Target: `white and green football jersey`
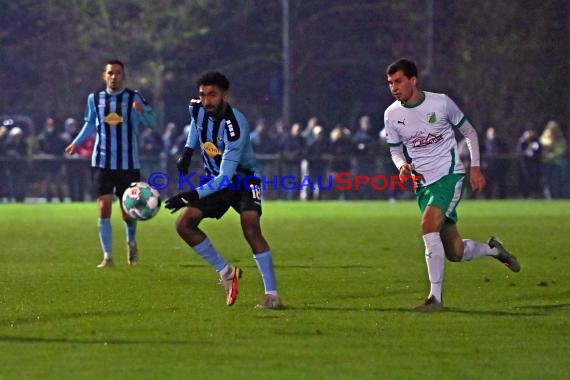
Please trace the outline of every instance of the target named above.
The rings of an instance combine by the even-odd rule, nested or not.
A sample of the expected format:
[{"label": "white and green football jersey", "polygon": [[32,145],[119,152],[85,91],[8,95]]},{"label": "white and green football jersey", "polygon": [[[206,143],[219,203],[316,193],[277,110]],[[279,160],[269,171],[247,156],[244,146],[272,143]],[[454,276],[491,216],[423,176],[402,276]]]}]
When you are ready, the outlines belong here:
[{"label": "white and green football jersey", "polygon": [[412,161],[412,165],[417,173],[422,176],[422,185],[428,185],[435,182],[447,174],[458,173],[465,173],[465,169],[459,157],[454,129],[460,127],[466,120],[464,114],[447,95],[423,91],[423,100],[412,106],[396,101],[387,108],[384,114],[384,118],[387,142],[391,146],[397,146],[404,144]]}]

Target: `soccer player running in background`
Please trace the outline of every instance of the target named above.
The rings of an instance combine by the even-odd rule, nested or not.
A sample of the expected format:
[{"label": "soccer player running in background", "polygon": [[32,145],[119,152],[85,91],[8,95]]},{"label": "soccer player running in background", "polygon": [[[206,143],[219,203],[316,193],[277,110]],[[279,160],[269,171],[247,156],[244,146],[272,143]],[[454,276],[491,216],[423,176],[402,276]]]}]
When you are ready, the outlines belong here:
[{"label": "soccer player running in background", "polygon": [[[421,225],[429,280],[431,284],[429,295],[424,303],[415,308],[419,311],[435,311],[443,308],[442,285],[444,274],[444,257],[453,262],[466,261],[485,256],[494,257],[514,272],[520,272],[520,266],[515,256],[511,255],[495,237],[491,237],[487,243],[483,243],[461,238],[457,228],[457,216],[456,209],[461,198],[466,175],[465,169],[458,155],[454,131],[459,130],[465,137],[470,152],[471,164],[469,179],[473,191],[481,192],[485,186],[485,179],[480,169],[480,160],[477,133],[456,104],[447,95],[418,90],[417,82],[417,67],[413,61],[402,58],[389,65],[386,71],[389,88],[396,101],[387,108],[384,115],[385,126],[392,159],[402,176],[418,175],[417,186],[415,193],[422,214]],[[411,163],[407,162],[402,146],[406,147]]]},{"label": "soccer player running in background", "polygon": [[228,103],[229,93],[229,80],[220,72],[209,72],[202,75],[197,82],[199,98],[191,101],[189,108],[191,119],[190,129],[184,151],[177,161],[177,166],[180,173],[187,175],[193,151],[198,150],[202,158],[206,175],[210,177],[210,181],[196,189],[179,193],[165,201],[165,207],[173,212],[184,208],[176,223],[176,229],[180,237],[217,271],[226,292],[226,305],[233,305],[238,294],[238,283],[242,273],[242,269],[227,262],[216,249],[205,234],[199,227],[199,223],[205,218],[213,218],[220,219],[230,207],[240,214],[240,221],[244,236],[251,248],[264,285],[265,297],[255,308],[281,309],[282,305],[277,289],[271,250],[261,231],[260,218],[262,213],[261,200],[261,182],[250,140],[250,127],[244,115]]},{"label": "soccer player running in background", "polygon": [[[103,261],[97,266],[100,268],[113,267],[111,213],[115,194],[120,199],[130,183],[140,181],[139,140],[139,124],[154,128],[157,123],[151,107],[138,92],[124,87],[125,73],[124,64],[118,60],[111,60],[106,63],[102,76],[106,88],[92,93],[88,96],[84,124],[80,132],[64,151],[70,155],[76,152],[82,142],[95,133],[96,137],[91,162],[93,183],[96,196],[99,215],[98,225],[100,242],[103,252]],[[138,261],[138,251],[136,241],[137,222],[130,219],[121,206],[122,218],[125,224],[127,239],[127,257],[129,265],[136,265]]]}]

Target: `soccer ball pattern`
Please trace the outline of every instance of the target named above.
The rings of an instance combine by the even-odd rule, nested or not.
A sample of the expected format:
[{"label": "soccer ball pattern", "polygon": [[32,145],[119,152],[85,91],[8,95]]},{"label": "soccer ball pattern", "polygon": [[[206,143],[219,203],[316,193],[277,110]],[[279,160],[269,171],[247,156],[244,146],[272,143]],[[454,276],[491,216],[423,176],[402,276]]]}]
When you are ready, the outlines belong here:
[{"label": "soccer ball pattern", "polygon": [[122,198],[122,205],[124,210],[131,218],[143,221],[148,220],[155,216],[160,209],[161,201],[159,192],[155,189],[145,182],[134,182],[124,191]]}]

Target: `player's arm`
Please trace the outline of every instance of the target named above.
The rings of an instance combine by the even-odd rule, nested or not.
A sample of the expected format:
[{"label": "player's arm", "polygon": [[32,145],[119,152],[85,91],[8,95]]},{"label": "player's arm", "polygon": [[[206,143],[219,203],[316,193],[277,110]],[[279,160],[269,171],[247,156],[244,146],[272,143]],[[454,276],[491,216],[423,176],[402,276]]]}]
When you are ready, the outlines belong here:
[{"label": "player's arm", "polygon": [[481,191],[484,189],[486,182],[484,177],[480,169],[480,156],[478,139],[476,131],[456,104],[452,99],[446,96],[446,112],[448,120],[454,129],[458,129],[465,138],[466,143],[470,152],[471,164],[469,180],[471,186],[474,191]]},{"label": "player's arm", "polygon": [[156,126],[156,118],[154,112],[152,108],[144,98],[137,92],[134,99],[133,103],[133,107],[137,112],[141,118],[141,122],[147,127],[154,129]]},{"label": "player's arm", "polygon": [[[237,167],[241,158],[246,141],[249,137],[249,133],[244,133],[244,128],[239,128],[247,122],[242,120],[237,124],[232,124],[231,131],[228,130],[228,125],[226,124],[223,136],[225,147],[221,160],[219,174],[198,189],[197,190],[199,198],[203,198],[226,187],[230,186],[232,180],[237,171]],[[245,131],[250,129],[245,125]]]},{"label": "player's arm", "polygon": [[196,201],[220,190],[230,185],[232,179],[236,172],[238,163],[234,161],[226,160],[222,159],[220,167],[220,173],[215,177],[206,183],[202,185],[197,189],[193,189],[189,191],[179,193],[165,201],[165,208],[170,209],[172,213],[173,213],[184,207],[188,207],[191,203]]},{"label": "player's arm", "polygon": [[404,152],[402,143],[398,144],[390,144],[389,148],[392,161],[396,167],[399,171],[401,176],[407,176],[411,175],[412,171],[412,166],[407,161]]},{"label": "player's arm", "polygon": [[483,190],[486,184],[485,178],[480,169],[480,156],[478,138],[477,133],[469,121],[465,120],[458,129],[464,137],[470,153],[471,165],[469,178],[472,189],[477,192]]},{"label": "player's arm", "polygon": [[69,155],[76,153],[77,147],[95,132],[96,120],[96,110],[94,98],[94,94],[90,94],[88,97],[87,102],[84,118],[84,124],[82,128],[78,134],[74,139],[65,149],[65,153]]},{"label": "player's arm", "polygon": [[396,129],[392,127],[392,123],[388,116],[388,112],[385,112],[384,119],[385,128],[384,129],[386,142],[388,143],[391,157],[392,161],[398,170],[399,170],[400,176],[409,177],[412,173],[412,165],[406,161],[407,159],[404,153],[403,144],[399,135]]},{"label": "player's arm", "polygon": [[220,166],[220,170],[219,174],[203,185],[196,190],[198,194],[198,199],[203,198],[224,188],[230,186],[231,182],[233,178],[236,173],[238,162],[222,158]]}]

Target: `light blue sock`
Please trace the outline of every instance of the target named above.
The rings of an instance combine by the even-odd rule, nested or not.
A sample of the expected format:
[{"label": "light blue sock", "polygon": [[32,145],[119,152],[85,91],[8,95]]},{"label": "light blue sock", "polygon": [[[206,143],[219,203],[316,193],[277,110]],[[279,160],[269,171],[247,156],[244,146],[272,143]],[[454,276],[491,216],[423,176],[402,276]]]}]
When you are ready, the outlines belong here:
[{"label": "light blue sock", "polygon": [[134,244],[136,241],[136,237],[137,221],[133,221],[129,222],[124,221],[125,226],[126,230],[127,242],[129,244]]},{"label": "light blue sock", "polygon": [[111,223],[110,219],[100,219],[98,224],[100,243],[102,248],[104,252],[110,254],[112,251],[112,230]]},{"label": "light blue sock", "polygon": [[262,277],[266,294],[277,294],[277,288],[275,276],[274,269],[272,261],[272,255],[271,251],[267,251],[258,254],[254,254],[253,257],[255,260],[259,271]]},{"label": "light blue sock", "polygon": [[192,247],[197,253],[219,272],[227,266],[228,264],[215,248],[214,248],[212,244],[207,237],[205,240],[198,244]]}]

